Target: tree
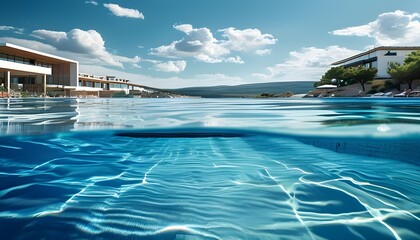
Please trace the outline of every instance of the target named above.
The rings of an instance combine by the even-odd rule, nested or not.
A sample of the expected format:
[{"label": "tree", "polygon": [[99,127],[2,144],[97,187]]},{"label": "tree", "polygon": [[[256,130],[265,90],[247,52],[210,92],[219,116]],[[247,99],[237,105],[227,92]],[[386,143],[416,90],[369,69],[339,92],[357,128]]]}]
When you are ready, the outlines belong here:
[{"label": "tree", "polygon": [[401,65],[400,63],[393,62],[391,63],[390,64],[388,70],[388,74],[394,79],[398,81],[400,85],[402,82],[406,82],[408,85],[410,90],[412,87],[412,82],[408,77],[406,66]]},{"label": "tree", "polygon": [[409,89],[412,89],[412,84],[415,80],[420,79],[420,51],[416,51],[411,53],[405,58],[405,59],[403,64],[395,63],[390,63],[390,65],[388,69],[388,74],[390,74],[392,78],[397,79],[400,83],[405,81],[408,85]]},{"label": "tree", "polygon": [[326,84],[331,84],[332,79],[336,79],[338,82],[338,84],[340,80],[344,80],[345,79],[344,75],[345,71],[345,68],[341,66],[337,67],[333,67],[326,72],[322,77],[320,81],[315,83],[314,85],[315,87]]},{"label": "tree", "polygon": [[365,83],[368,81],[372,80],[375,76],[377,72],[377,69],[375,68],[364,68],[363,66],[360,66],[356,67],[351,67],[346,69],[345,76],[349,79],[355,80],[356,81],[360,83],[362,87],[362,90],[365,91]]}]

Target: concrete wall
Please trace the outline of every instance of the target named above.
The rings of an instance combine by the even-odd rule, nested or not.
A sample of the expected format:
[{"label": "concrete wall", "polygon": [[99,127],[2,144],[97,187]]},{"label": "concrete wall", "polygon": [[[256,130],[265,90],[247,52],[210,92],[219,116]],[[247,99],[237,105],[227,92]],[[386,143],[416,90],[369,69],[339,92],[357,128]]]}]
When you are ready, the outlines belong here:
[{"label": "concrete wall", "polygon": [[377,50],[378,56],[377,68],[378,70],[377,77],[380,78],[389,78],[390,76],[387,72],[390,63],[393,62],[397,62],[402,64],[407,56],[409,54],[414,51],[410,50],[404,50],[390,51],[390,52],[394,53],[394,52],[398,54],[395,56],[385,56],[385,54],[389,51],[382,50],[378,51]]},{"label": "concrete wall", "polygon": [[70,71],[69,84],[71,86],[78,86],[78,80],[79,68],[78,63],[71,63],[70,66],[69,73]]}]

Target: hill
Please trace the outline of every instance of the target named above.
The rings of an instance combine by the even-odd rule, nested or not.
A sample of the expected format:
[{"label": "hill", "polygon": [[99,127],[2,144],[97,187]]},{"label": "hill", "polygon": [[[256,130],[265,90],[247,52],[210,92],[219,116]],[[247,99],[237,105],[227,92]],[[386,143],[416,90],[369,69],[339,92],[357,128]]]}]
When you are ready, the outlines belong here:
[{"label": "hill", "polygon": [[263,94],[261,93],[277,94],[287,92],[289,91],[295,94],[301,94],[306,93],[314,89],[313,84],[315,83],[312,81],[303,81],[299,82],[275,82],[265,83],[247,84],[232,86],[223,85],[219,86],[203,87],[195,87],[175,89],[171,89],[170,91],[183,95],[193,96],[197,96],[209,98],[234,97],[253,97]]}]

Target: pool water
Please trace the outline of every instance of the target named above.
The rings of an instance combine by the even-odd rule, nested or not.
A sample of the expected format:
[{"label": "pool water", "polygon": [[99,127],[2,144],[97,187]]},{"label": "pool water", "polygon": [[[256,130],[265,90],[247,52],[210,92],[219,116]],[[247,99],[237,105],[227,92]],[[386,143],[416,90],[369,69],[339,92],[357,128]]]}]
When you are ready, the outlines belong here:
[{"label": "pool water", "polygon": [[420,218],[420,154],[420,100],[348,99],[316,100],[188,99],[36,99],[32,100],[2,100],[0,107],[0,225],[1,239],[420,239]]}]

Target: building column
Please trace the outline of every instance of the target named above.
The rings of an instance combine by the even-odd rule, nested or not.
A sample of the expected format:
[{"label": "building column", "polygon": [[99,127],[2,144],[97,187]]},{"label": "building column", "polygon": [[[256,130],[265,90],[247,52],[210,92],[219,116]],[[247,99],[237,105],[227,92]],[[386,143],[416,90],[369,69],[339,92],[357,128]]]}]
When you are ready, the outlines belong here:
[{"label": "building column", "polygon": [[10,71],[7,71],[6,74],[6,79],[7,83],[6,84],[8,85],[6,85],[8,93],[9,98],[10,96],[10,90],[11,82],[10,75]]},{"label": "building column", "polygon": [[46,74],[44,74],[43,77],[43,89],[44,97],[46,97],[47,93],[47,87]]}]

